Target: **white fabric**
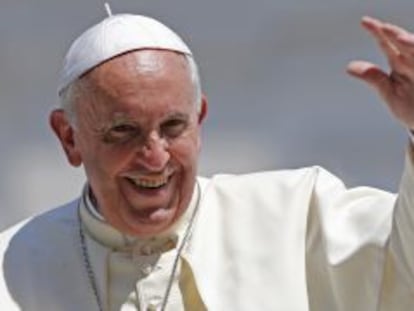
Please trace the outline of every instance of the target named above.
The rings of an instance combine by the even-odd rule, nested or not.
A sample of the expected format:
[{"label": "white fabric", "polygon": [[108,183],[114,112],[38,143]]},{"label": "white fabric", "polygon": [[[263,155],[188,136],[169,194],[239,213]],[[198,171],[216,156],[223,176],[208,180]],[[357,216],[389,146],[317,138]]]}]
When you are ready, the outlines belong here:
[{"label": "white fabric", "polygon": [[94,67],[118,55],[134,50],[151,48],[176,51],[185,54],[191,55],[191,51],[179,36],[168,27],[156,20],[146,16],[126,14],[120,14],[108,17],[99,23],[93,26],[80,35],[72,44],[66,55],[61,73],[58,89],[59,93],[72,82]]},{"label": "white fabric", "polygon": [[413,130],[408,130],[408,133],[410,141],[414,146],[414,134]]},{"label": "white fabric", "polygon": [[[105,310],[111,311],[128,310],[135,310],[136,306],[140,306],[138,310],[145,310],[158,307],[162,303],[177,252],[177,246],[181,244],[186,230],[190,222],[200,194],[196,186],[194,193],[188,209],[175,225],[158,237],[146,239],[139,239],[126,236],[102,221],[101,217],[93,206],[88,194],[89,189],[85,188],[81,199],[80,210],[80,216],[88,236],[86,240],[89,256],[95,264],[93,268],[99,290],[99,294]],[[179,288],[178,276],[180,272],[181,265],[179,264],[168,301],[170,310],[183,310],[183,304]]]},{"label": "white fabric", "polygon": [[92,219],[96,219],[99,222],[105,222],[105,220],[103,216],[99,213],[96,207],[92,202],[92,199],[90,195],[90,190],[89,185],[86,185],[84,188],[81,200],[85,208],[92,217]]},{"label": "white fabric", "polygon": [[[318,167],[289,171],[268,172],[236,176],[216,176],[211,179],[201,179],[202,195],[200,209],[190,241],[182,256],[180,280],[180,289],[185,310],[223,310],[350,311],[411,311],[414,301],[414,177],[412,162],[407,160],[399,197],[394,209],[395,196],[386,192],[365,187],[347,190],[340,180]],[[0,249],[3,276],[0,280],[0,299],[5,310],[96,310],[96,302],[91,292],[83,266],[78,240],[76,202],[10,228],[0,236]],[[95,242],[93,266],[98,270],[105,268],[104,256],[100,256],[107,248]],[[196,304],[190,294],[195,285],[200,298]]]}]

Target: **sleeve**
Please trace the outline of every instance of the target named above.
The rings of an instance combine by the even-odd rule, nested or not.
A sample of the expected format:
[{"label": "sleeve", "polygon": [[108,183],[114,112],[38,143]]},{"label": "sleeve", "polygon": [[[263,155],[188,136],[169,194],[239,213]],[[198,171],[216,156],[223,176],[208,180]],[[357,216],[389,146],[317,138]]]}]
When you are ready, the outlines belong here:
[{"label": "sleeve", "polygon": [[384,266],[384,275],[383,279],[380,299],[379,310],[413,310],[414,302],[414,146],[412,141],[406,157],[405,169],[402,178],[398,197],[392,221],[392,230],[386,250],[386,256]]},{"label": "sleeve", "polygon": [[414,225],[414,197],[412,191],[414,174],[412,158],[408,157],[402,180],[398,200],[394,194],[368,187],[346,188],[340,180],[325,170],[319,169],[309,209],[306,246],[306,262],[307,280],[310,310],[412,310],[414,303],[413,291],[414,285],[413,271],[414,267]]}]

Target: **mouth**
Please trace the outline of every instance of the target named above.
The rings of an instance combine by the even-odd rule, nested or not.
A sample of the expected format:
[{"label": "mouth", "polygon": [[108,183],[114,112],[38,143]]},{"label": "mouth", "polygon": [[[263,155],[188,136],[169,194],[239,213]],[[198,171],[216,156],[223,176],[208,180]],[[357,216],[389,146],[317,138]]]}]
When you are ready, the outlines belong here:
[{"label": "mouth", "polygon": [[156,173],[158,174],[143,174],[129,175],[125,176],[128,181],[136,187],[143,190],[155,190],[160,189],[166,186],[171,178],[173,174],[172,173],[166,174],[160,173]]},{"label": "mouth", "polygon": [[123,207],[123,217],[129,221],[134,221],[140,224],[145,224],[149,226],[156,226],[167,223],[173,218],[176,212],[176,203],[177,197],[175,193],[176,181],[179,175],[178,171],[172,168],[167,168],[159,172],[135,171],[126,172],[120,176],[124,180],[120,182],[120,189],[123,199],[126,203]]}]

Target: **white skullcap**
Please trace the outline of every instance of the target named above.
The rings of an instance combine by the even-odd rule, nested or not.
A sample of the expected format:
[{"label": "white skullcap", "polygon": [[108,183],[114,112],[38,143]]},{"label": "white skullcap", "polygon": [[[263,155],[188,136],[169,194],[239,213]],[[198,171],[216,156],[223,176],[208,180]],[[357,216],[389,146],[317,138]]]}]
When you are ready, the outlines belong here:
[{"label": "white skullcap", "polygon": [[60,78],[58,89],[59,94],[71,83],[88,71],[98,65],[116,56],[133,50],[150,48],[157,49],[170,50],[190,55],[192,54],[189,48],[178,35],[165,25],[156,20],[145,16],[126,14],[112,15],[88,29],[83,33],[74,41],[66,54],[63,67]]}]

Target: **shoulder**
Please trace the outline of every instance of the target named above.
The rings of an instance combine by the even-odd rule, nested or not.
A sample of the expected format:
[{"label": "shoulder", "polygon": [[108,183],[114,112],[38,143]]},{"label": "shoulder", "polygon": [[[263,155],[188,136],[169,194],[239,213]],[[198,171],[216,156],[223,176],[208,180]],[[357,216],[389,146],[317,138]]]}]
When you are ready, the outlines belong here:
[{"label": "shoulder", "polygon": [[239,192],[242,190],[257,192],[255,191],[263,192],[281,190],[290,190],[297,189],[298,186],[303,187],[313,187],[314,184],[322,168],[315,166],[313,167],[307,167],[295,169],[255,172],[253,173],[236,175],[230,174],[218,174],[208,178],[199,177],[198,179],[204,191],[210,191],[213,189],[217,191],[234,192]]},{"label": "shoulder", "polygon": [[49,211],[43,213],[26,219],[14,225],[0,233],[0,245],[3,245],[13,238],[20,237],[33,238],[39,235],[48,234],[52,230],[60,230],[66,226],[72,223],[76,220],[76,208],[78,200],[76,200],[64,205],[54,208]]},{"label": "shoulder", "polygon": [[77,211],[76,213],[77,200],[53,209],[41,214],[24,220],[7,229],[0,234],[0,254],[3,258],[6,254],[12,254],[17,253],[21,255],[26,254],[39,248],[43,248],[46,243],[51,247],[55,244],[59,244],[58,239],[59,239],[70,231],[76,223],[77,219]]},{"label": "shoulder", "polygon": [[238,215],[246,214],[255,214],[255,219],[259,219],[259,215],[269,219],[279,218],[291,213],[305,212],[309,205],[314,187],[318,174],[319,167],[310,167],[301,169],[260,172],[240,175],[216,175],[209,179],[199,178],[199,182],[202,190],[202,198],[201,202],[203,206],[209,206],[201,209],[206,212],[208,218],[230,218],[229,222]]},{"label": "shoulder", "polygon": [[[22,305],[16,309],[25,309],[24,305],[29,301],[34,304],[40,294],[47,289],[48,280],[45,276],[53,275],[57,276],[64,272],[74,258],[73,249],[77,225],[77,200],[68,204],[53,209],[37,216],[29,218],[11,227],[0,234],[0,262],[1,266],[0,287],[0,296],[6,304],[18,301]],[[57,282],[48,287],[56,286]],[[9,310],[16,310],[10,306]]]}]

